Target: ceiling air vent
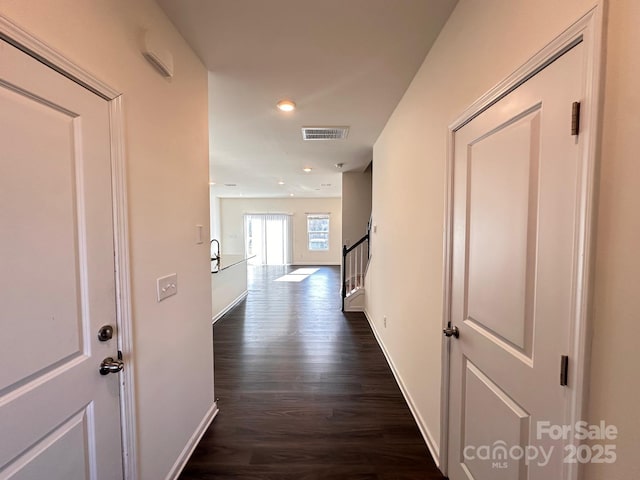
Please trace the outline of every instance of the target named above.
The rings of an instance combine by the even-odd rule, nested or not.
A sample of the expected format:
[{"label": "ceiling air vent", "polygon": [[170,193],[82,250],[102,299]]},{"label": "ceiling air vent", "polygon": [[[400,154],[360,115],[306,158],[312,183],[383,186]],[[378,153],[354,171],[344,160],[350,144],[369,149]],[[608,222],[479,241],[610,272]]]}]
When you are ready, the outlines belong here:
[{"label": "ceiling air vent", "polygon": [[303,140],[333,140],[346,139],[350,127],[302,127],[302,132]]}]

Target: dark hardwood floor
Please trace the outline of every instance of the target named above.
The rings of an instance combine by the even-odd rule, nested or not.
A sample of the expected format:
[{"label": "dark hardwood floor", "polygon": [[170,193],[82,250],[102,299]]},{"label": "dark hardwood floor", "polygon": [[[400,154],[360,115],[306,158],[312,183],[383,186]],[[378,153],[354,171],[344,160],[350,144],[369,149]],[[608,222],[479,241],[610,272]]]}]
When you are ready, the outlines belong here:
[{"label": "dark hardwood floor", "polygon": [[345,314],[340,312],[339,271],[338,267],[323,267],[300,283],[274,282],[294,267],[252,267],[249,271],[249,294],[248,299],[217,322],[214,328],[215,386],[220,412],[198,446],[180,478],[184,480],[224,479],[291,480],[339,479],[420,480],[443,479],[432,459],[364,315],[359,313]]}]

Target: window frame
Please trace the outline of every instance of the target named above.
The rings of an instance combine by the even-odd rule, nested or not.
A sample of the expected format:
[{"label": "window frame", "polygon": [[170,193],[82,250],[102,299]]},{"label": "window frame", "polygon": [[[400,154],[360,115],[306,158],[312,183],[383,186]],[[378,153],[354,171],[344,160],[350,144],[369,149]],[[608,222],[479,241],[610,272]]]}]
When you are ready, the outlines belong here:
[{"label": "window frame", "polygon": [[[330,215],[326,213],[308,213],[306,216],[307,244],[307,250],[311,252],[326,252],[330,250],[330,233],[331,229],[330,224]],[[311,236],[313,234],[326,234],[326,248],[311,248],[312,241]],[[311,220],[315,219],[326,220],[326,230],[311,230]],[[315,240],[316,245],[319,240]]]}]

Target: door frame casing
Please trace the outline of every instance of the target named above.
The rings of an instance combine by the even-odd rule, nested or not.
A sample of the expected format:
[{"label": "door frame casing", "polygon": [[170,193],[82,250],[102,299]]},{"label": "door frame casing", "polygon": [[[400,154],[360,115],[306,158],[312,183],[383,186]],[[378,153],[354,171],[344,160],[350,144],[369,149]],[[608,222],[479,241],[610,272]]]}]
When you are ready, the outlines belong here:
[{"label": "door frame casing", "polygon": [[[450,321],[452,288],[453,194],[453,172],[455,149],[455,132],[538,73],[579,41],[585,46],[584,64],[585,82],[584,98],[580,99],[581,105],[580,134],[583,140],[580,156],[582,163],[579,198],[580,209],[576,216],[576,254],[574,272],[576,283],[573,287],[573,316],[571,320],[570,345],[570,378],[574,384],[569,404],[568,418],[571,425],[584,418],[587,407],[587,401],[591,330],[590,321],[590,301],[592,288],[596,195],[596,179],[602,92],[603,9],[605,0],[600,0],[593,8],[512,74],[490,90],[467,109],[448,127],[446,168],[443,261],[443,311],[442,328],[446,327]],[[439,467],[444,475],[448,474],[449,451],[450,338],[442,337],[441,426]],[[565,480],[576,480],[580,478],[581,464],[567,464],[565,472]]]},{"label": "door frame casing", "polygon": [[122,94],[67,58],[48,44],[17,25],[7,16],[0,14],[0,38],[105,100],[108,104],[110,124],[110,152],[114,254],[115,269],[117,344],[118,350],[122,351],[126,366],[119,375],[120,417],[122,441],[123,473],[125,480],[137,480],[136,430],[133,345],[130,275],[130,260],[128,234],[128,214],[123,102]]}]

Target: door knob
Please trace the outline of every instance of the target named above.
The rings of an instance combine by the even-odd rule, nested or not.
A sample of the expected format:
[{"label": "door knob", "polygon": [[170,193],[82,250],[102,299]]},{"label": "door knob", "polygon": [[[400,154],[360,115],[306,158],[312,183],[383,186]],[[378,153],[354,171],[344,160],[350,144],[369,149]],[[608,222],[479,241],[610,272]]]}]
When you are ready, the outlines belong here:
[{"label": "door knob", "polygon": [[102,342],[104,342],[110,340],[113,336],[114,331],[112,326],[110,325],[104,325],[99,329],[98,336],[98,340]]},{"label": "door knob", "polygon": [[453,327],[444,328],[443,333],[446,337],[450,337],[452,336],[456,338],[459,338],[459,330],[457,326],[453,326]]},{"label": "door knob", "polygon": [[121,360],[115,359],[111,357],[107,357],[101,362],[100,367],[100,371],[99,369],[101,375],[106,375],[110,373],[115,373],[119,372],[124,368],[124,364]]}]

